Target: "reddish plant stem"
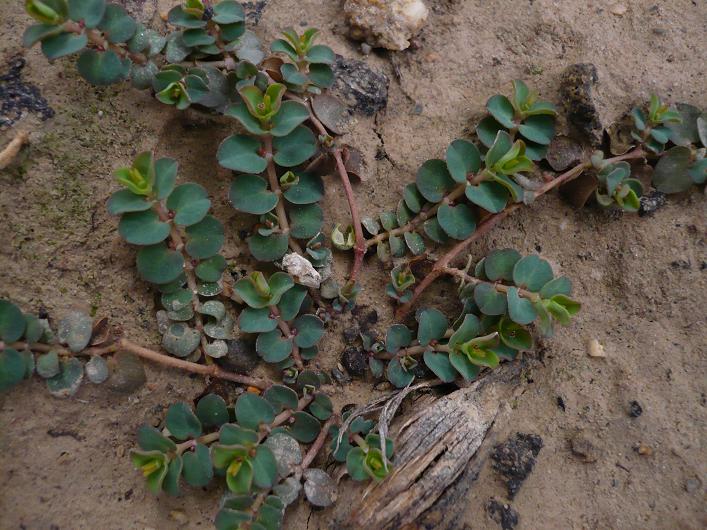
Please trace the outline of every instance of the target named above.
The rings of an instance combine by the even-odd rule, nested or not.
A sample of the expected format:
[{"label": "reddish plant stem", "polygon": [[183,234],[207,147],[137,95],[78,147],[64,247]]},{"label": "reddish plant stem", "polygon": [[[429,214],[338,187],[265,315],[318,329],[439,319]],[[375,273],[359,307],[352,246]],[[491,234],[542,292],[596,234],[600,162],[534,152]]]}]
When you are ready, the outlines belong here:
[{"label": "reddish plant stem", "polygon": [[[497,291],[503,293],[508,293],[510,287],[504,284],[483,280],[471,275],[470,275],[463,270],[452,267],[446,267],[443,271],[446,275],[455,276],[468,284],[474,285],[483,284],[487,284],[493,287]],[[517,288],[518,295],[532,301],[536,301],[540,300],[540,294],[523,289]]]},{"label": "reddish plant stem", "polygon": [[109,49],[113,51],[122,58],[128,58],[134,62],[144,66],[148,61],[144,53],[133,53],[117,44],[111,43],[107,40],[102,32],[97,29],[87,29],[77,22],[71,21],[66,21],[63,26],[66,31],[78,34],[85,33],[89,43],[100,49],[105,50]]},{"label": "reddish plant stem", "polygon": [[[396,310],[395,317],[398,321],[403,320],[424,291],[439,277],[449,273],[449,266],[453,260],[469,247],[472,243],[490,231],[495,225],[521,206],[523,203],[514,203],[502,211],[487,217],[470,237],[451,248],[435,265],[428,275],[423,279],[415,290],[410,301],[402,305]],[[586,170],[592,167],[591,162],[584,162],[567,171],[556,178],[548,182],[534,192],[536,198],[547,193],[553,189],[580,176]],[[642,149],[638,148],[626,154],[607,159],[604,163],[613,163],[625,160],[643,158],[646,154]]]},{"label": "reddish plant stem", "polygon": [[198,374],[225,380],[263,390],[269,388],[273,383],[267,380],[238,374],[224,370],[215,365],[203,365],[169,356],[136,344],[127,339],[123,338],[108,346],[89,348],[78,353],[74,353],[64,348],[46,344],[19,342],[10,345],[16,349],[29,349],[34,351],[43,352],[55,351],[59,354],[68,356],[81,355],[99,356],[120,351],[132,353],[144,359],[167,366]]},{"label": "reddish plant stem", "polygon": [[362,265],[364,256],[366,251],[366,243],[363,232],[357,205],[349,177],[342,158],[340,148],[333,148],[332,153],[335,159],[338,173],[343,184],[351,215],[355,235],[354,260],[349,277],[349,281],[355,282]]},{"label": "reddish plant stem", "polygon": [[325,423],[322,427],[319,434],[307,452],[300,466],[299,471],[302,472],[308,468],[314,460],[324,444],[328,435],[329,430],[332,425],[340,423],[340,419],[338,414],[333,414]]},{"label": "reddish plant stem", "polygon": [[294,336],[287,322],[281,318],[280,311],[276,305],[271,305],[269,308],[271,313],[277,320],[277,325],[286,339],[292,339],[292,350],[291,354],[296,365],[299,370],[304,370],[304,364],[297,345],[294,341]]},{"label": "reddish plant stem", "polygon": [[[349,279],[351,282],[355,282],[363,263],[363,259],[367,249],[365,237],[364,237],[357,204],[349,176],[342,157],[341,150],[339,147],[333,147],[330,152],[334,157],[336,164],[338,174],[344,188],[345,195],[348,203],[355,235],[354,256],[354,261],[350,272]],[[330,137],[329,133],[326,128],[322,123],[315,115],[310,101],[306,101],[306,105],[309,111],[309,117],[310,121],[322,136]]]},{"label": "reddish plant stem", "polygon": [[298,242],[290,236],[290,228],[284,204],[283,193],[280,187],[273,158],[273,152],[272,137],[268,135],[263,136],[265,151],[264,156],[267,161],[267,172],[269,185],[271,190],[277,197],[278,201],[276,205],[276,213],[278,218],[278,222],[283,233],[287,235],[289,239],[289,245],[291,249],[298,254],[303,255],[302,249]]}]

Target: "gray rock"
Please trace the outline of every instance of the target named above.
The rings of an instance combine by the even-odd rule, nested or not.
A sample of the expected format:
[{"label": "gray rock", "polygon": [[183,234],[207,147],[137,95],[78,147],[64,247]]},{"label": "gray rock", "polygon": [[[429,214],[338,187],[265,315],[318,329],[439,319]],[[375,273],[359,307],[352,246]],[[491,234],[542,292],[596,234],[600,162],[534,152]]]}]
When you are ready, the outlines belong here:
[{"label": "gray rock", "polygon": [[583,136],[587,137],[593,146],[598,146],[601,142],[604,129],[594,100],[593,91],[598,81],[598,76],[596,66],[590,63],[581,63],[568,66],[561,76],[560,94],[562,102],[566,110],[568,120]]},{"label": "gray rock", "polygon": [[371,116],[387,106],[389,80],[387,76],[371,69],[364,62],[345,58],[338,56],[332,68],[337,79],[331,91],[345,102],[351,112],[358,112]]},{"label": "gray rock", "polygon": [[141,387],[146,381],[146,376],[143,364],[139,357],[131,353],[125,352],[118,352],[112,359],[110,368],[111,372],[106,384],[111,390],[122,393],[132,393]]}]

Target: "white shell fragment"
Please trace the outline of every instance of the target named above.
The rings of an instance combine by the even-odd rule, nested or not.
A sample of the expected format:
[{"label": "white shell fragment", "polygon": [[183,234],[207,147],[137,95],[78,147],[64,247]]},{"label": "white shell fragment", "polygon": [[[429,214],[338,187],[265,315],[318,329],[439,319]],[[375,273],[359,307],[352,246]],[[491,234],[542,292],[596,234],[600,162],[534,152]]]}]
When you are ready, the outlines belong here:
[{"label": "white shell fragment", "polygon": [[419,32],[426,22],[429,12],[427,7],[422,0],[347,0],[344,4],[344,12],[349,28],[349,34],[351,38],[365,42],[375,48],[384,48],[396,51],[404,50],[410,46],[410,40]]},{"label": "white shell fragment", "polygon": [[293,252],[285,255],[282,260],[282,268],[289,274],[294,277],[297,282],[306,287],[318,289],[322,281],[321,275],[305,257]]}]

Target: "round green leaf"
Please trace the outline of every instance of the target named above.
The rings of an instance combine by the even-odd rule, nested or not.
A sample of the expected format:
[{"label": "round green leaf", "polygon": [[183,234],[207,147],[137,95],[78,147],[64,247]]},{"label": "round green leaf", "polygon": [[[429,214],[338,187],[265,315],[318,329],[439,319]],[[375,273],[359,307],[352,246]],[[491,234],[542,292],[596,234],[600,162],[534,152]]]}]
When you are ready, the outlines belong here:
[{"label": "round green leaf", "polygon": [[284,101],[279,110],[272,120],[273,126],[270,132],[273,136],[278,137],[285,136],[291,133],[299,125],[309,118],[309,111],[306,106],[301,103],[294,101]]},{"label": "round green leaf", "polygon": [[517,324],[526,325],[534,321],[537,316],[537,312],[536,312],[532,302],[526,298],[519,296],[518,289],[514,287],[510,287],[507,294],[508,312],[511,319]]},{"label": "round green leaf", "polygon": [[444,337],[448,327],[448,320],[442,312],[433,308],[426,308],[421,311],[419,315],[419,320],[417,338],[421,346],[426,346],[433,340],[438,340]]},{"label": "round green leaf", "polygon": [[168,352],[177,357],[184,358],[188,356],[197,349],[200,343],[201,335],[199,331],[191,328],[187,325],[181,322],[172,323],[163,336],[162,345]]},{"label": "round green leaf", "polygon": [[393,359],[388,364],[386,371],[386,378],[397,388],[403,388],[410,384],[415,378],[414,374],[405,370],[398,359]]},{"label": "round green leaf", "polygon": [[566,295],[570,295],[572,290],[571,282],[568,277],[562,276],[563,277],[558,277],[546,283],[542,288],[539,293],[542,298],[546,299],[558,294]]},{"label": "round green leaf", "polygon": [[473,381],[479,373],[480,368],[472,363],[471,362],[466,355],[458,352],[451,352],[449,355],[450,364],[460,373],[465,380],[469,381]]},{"label": "round green leaf", "polygon": [[527,289],[534,292],[538,291],[553,278],[553,274],[552,269],[548,262],[535,255],[530,255],[519,260],[515,265],[513,271],[513,280],[516,286]]},{"label": "round green leaf", "polygon": [[149,451],[157,450],[165,453],[176,450],[176,446],[174,442],[168,438],[162,435],[160,431],[154,427],[145,424],[138,429],[137,436],[137,441],[139,446],[142,450]]},{"label": "round green leaf", "polygon": [[403,192],[403,196],[404,202],[407,207],[411,212],[416,214],[419,213],[425,203],[424,199],[418,190],[416,185],[413,183],[409,183],[411,184],[406,185]]},{"label": "round green leaf", "polygon": [[151,208],[154,202],[149,200],[144,196],[138,195],[127,189],[123,189],[113,194],[108,201],[107,207],[110,214],[115,215],[131,212],[139,212],[147,210]]},{"label": "round green leaf", "polygon": [[481,326],[478,317],[472,314],[467,314],[459,327],[450,338],[448,342],[448,347],[453,348],[458,344],[464,343],[478,336],[481,330]]},{"label": "round green leaf", "polygon": [[316,64],[311,64],[309,68],[309,78],[313,84],[321,88],[327,88],[331,87],[335,80],[335,77],[332,68],[327,64],[318,63]]},{"label": "round green leaf", "polygon": [[77,61],[76,66],[81,76],[88,81],[91,85],[102,86],[109,85],[125,79],[129,75],[131,63],[129,59],[122,59],[112,50],[101,52],[91,49],[87,49],[82,52]]},{"label": "round green leaf", "polygon": [[155,161],[155,177],[154,190],[159,201],[166,198],[171,194],[174,189],[178,168],[178,164],[175,159],[167,158],[163,158]]},{"label": "round green leaf", "polygon": [[194,183],[188,183],[177,186],[169,196],[166,202],[167,208],[175,213],[174,220],[175,224],[185,226],[191,226],[201,221],[206,215],[211,205],[207,192],[201,185]]},{"label": "round green leaf", "polygon": [[282,320],[289,321],[295,318],[299,312],[302,306],[302,304],[307,294],[307,290],[303,285],[296,284],[285,292],[277,305],[280,313],[280,317]]},{"label": "round green leaf", "polygon": [[326,421],[333,413],[333,405],[331,399],[326,394],[318,393],[309,407],[310,412],[318,419],[321,421]]},{"label": "round green leaf", "polygon": [[294,421],[288,425],[288,432],[298,441],[304,443],[311,443],[316,439],[321,429],[320,422],[313,416],[303,411],[299,411],[294,413],[292,417]]},{"label": "round green leaf", "polygon": [[85,34],[76,34],[67,32],[55,35],[51,35],[43,39],[41,44],[42,52],[50,61],[68,55],[75,53],[85,48],[88,42]]},{"label": "round green leaf", "polygon": [[304,162],[313,156],[317,150],[316,138],[310,129],[301,125],[285,136],[277,137],[273,138],[273,147],[275,152],[273,158],[276,164],[283,167],[291,167],[296,166]]},{"label": "round green leaf", "polygon": [[289,239],[287,235],[276,233],[269,236],[263,236],[257,233],[248,238],[248,243],[249,251],[257,261],[271,262],[277,260],[283,257],[289,248]]},{"label": "round green leaf", "polygon": [[401,199],[398,203],[396,211],[396,215],[399,226],[405,226],[414,216],[414,212],[408,207],[405,200]]},{"label": "round green leaf", "polygon": [[492,284],[486,283],[480,283],[474,289],[474,300],[481,312],[487,315],[500,315],[505,314],[507,308],[506,297],[504,294],[497,291]]},{"label": "round green leaf", "polygon": [[535,115],[527,118],[518,128],[521,135],[526,139],[541,145],[549,145],[555,133],[555,121],[553,116],[545,115]]},{"label": "round green leaf", "polygon": [[513,277],[513,272],[515,264],[521,259],[520,253],[513,249],[499,249],[491,252],[484,260],[484,270],[487,278],[494,282],[500,280],[512,281]]},{"label": "round green leaf", "polygon": [[[404,237],[405,243],[410,250],[413,255],[418,255],[422,254],[425,250],[425,244],[423,239],[420,235],[415,232],[405,232]],[[392,249],[392,237],[389,240]]]},{"label": "round green leaf", "polygon": [[260,445],[255,448],[256,453],[251,462],[253,469],[253,482],[257,487],[265,489],[271,488],[275,483],[277,476],[277,463],[275,457],[270,449],[264,445]]},{"label": "round green leaf", "polygon": [[183,10],[182,6],[176,6],[170,10],[168,14],[168,21],[172,24],[178,26],[190,28],[197,28],[207,26],[207,21],[188,13]]},{"label": "round green leaf", "polygon": [[196,438],[202,434],[202,426],[200,421],[188,405],[184,402],[177,402],[169,407],[166,416],[166,426],[171,435],[179,440],[185,440],[191,438]]},{"label": "round green leaf", "polygon": [[239,319],[239,326],[241,331],[247,333],[261,333],[273,331],[277,326],[277,320],[271,317],[271,312],[269,307],[257,309],[246,307],[241,312]]},{"label": "round green leaf", "polygon": [[215,394],[211,393],[201,398],[198,402],[196,408],[196,414],[203,425],[208,427],[221,426],[229,421],[229,415],[226,403],[223,398]]},{"label": "round green leaf", "polygon": [[162,483],[162,487],[170,496],[176,496],[180,494],[179,481],[183,468],[183,461],[180,454],[170,461],[167,472]]},{"label": "round green leaf", "polygon": [[446,233],[442,228],[439,223],[436,216],[424,222],[423,227],[425,233],[429,238],[438,243],[443,244],[448,241],[448,237]]},{"label": "round green leaf", "polygon": [[85,372],[89,381],[94,384],[100,384],[106,381],[110,375],[107,361],[102,356],[94,356],[85,364]]},{"label": "round green leaf", "polygon": [[522,326],[503,316],[499,322],[498,327],[499,336],[504,344],[515,350],[530,350],[533,346],[533,338],[529,331]]},{"label": "round green leaf", "polygon": [[52,351],[42,355],[37,358],[36,371],[43,378],[48,378],[53,377],[60,372],[59,359],[57,353]]},{"label": "round green leaf", "polygon": [[335,55],[331,48],[327,46],[323,45],[314,45],[307,51],[306,58],[310,63],[315,64],[332,64],[335,60]]},{"label": "round green leaf", "polygon": [[365,452],[359,447],[355,447],[349,451],[346,458],[347,471],[352,480],[359,481],[369,480],[370,478],[365,469],[364,463],[365,459]]},{"label": "round green leaf", "polygon": [[444,204],[439,207],[437,214],[437,219],[440,225],[447,235],[455,239],[462,240],[470,236],[474,231],[476,227],[475,217],[471,209],[466,204],[459,204],[455,206],[451,206],[447,204]]},{"label": "round green leaf", "polygon": [[266,400],[247,391],[245,394],[241,394],[236,403],[236,419],[241,427],[257,430],[260,423],[271,423],[275,418],[275,411],[270,403]]},{"label": "round green leaf", "polygon": [[26,28],[23,34],[22,43],[24,47],[29,48],[38,42],[48,37],[59,33],[63,31],[62,26],[51,24],[35,24]]},{"label": "round green leaf", "polygon": [[324,324],[317,316],[306,314],[297,318],[293,321],[292,325],[296,333],[294,340],[297,345],[302,348],[309,348],[315,345],[321,339],[324,334]]},{"label": "round green leaf", "polygon": [[442,160],[435,159],[424,162],[417,172],[416,179],[417,188],[423,197],[428,201],[434,203],[441,201],[444,196],[454,187],[454,181],[448,172],[446,163]]},{"label": "round green leaf", "polygon": [[499,131],[504,130],[502,125],[495,120],[492,116],[489,116],[480,121],[476,128],[477,135],[482,144],[488,148],[490,148],[493,144]]},{"label": "round green leaf", "polygon": [[513,147],[513,140],[509,134],[503,130],[499,130],[493,143],[486,155],[485,161],[486,167],[491,168]]},{"label": "round green leaf", "polygon": [[200,262],[195,269],[196,276],[201,280],[205,282],[216,282],[221,279],[223,272],[226,268],[227,264],[225,259],[222,255],[218,254]]},{"label": "round green leaf", "polygon": [[218,253],[224,242],[224,229],[222,224],[212,216],[208,215],[198,223],[190,226],[186,228],[187,240],[185,247],[190,256],[197,259],[206,259]]},{"label": "round green leaf", "polygon": [[386,336],[386,351],[389,353],[397,353],[400,349],[409,345],[412,340],[412,333],[407,326],[400,324],[393,324],[388,330]]},{"label": "round green leaf", "polygon": [[23,380],[26,367],[24,359],[21,353],[11,348],[6,348],[0,352],[0,392],[6,391]]},{"label": "round green leaf", "polygon": [[441,353],[435,353],[429,350],[424,352],[423,358],[426,365],[435,375],[443,381],[449,383],[455,380],[457,373],[451,363],[447,354]]},{"label": "round green leaf", "polygon": [[158,214],[152,209],[147,210],[131,212],[123,214],[119,223],[118,231],[123,238],[129,243],[144,246],[155,245],[165,240],[170,235],[170,224],[161,221]]},{"label": "round green leaf", "polygon": [[[55,376],[46,380],[47,387],[49,391],[53,396],[63,398],[73,396],[78,390],[83,379],[84,371],[83,364],[77,358],[73,357],[61,363],[61,372]],[[23,376],[24,374],[24,361],[23,363]]]},{"label": "round green leaf", "polygon": [[452,142],[449,146],[446,153],[446,162],[449,173],[455,181],[461,183],[466,182],[468,176],[478,172],[481,166],[481,156],[479,150],[473,143],[460,139]]},{"label": "round green leaf", "polygon": [[226,24],[232,24],[238,22],[243,22],[245,19],[245,14],[243,8],[240,3],[234,0],[222,0],[213,6],[213,13],[212,20],[219,25]]},{"label": "round green leaf", "polygon": [[225,168],[246,173],[261,173],[267,166],[267,160],[258,154],[262,146],[259,140],[250,136],[240,135],[234,135],[225,139],[220,145],[217,154],[217,158],[220,165]]},{"label": "round green leaf", "polygon": [[664,193],[679,193],[688,190],[693,184],[692,180],[688,172],[691,156],[691,152],[688,147],[680,146],[675,146],[669,150],[661,157],[656,166],[653,173],[652,182],[656,189]]},{"label": "round green leaf", "polygon": [[293,345],[292,340],[284,338],[279,328],[272,331],[260,334],[256,340],[256,352],[262,357],[264,361],[271,363],[277,363],[287,359],[292,351]]},{"label": "round green leaf", "polygon": [[306,239],[311,238],[318,234],[323,224],[323,212],[321,208],[317,203],[312,204],[294,205],[289,208],[290,226],[290,235],[295,238],[300,239]]},{"label": "round green leaf", "polygon": [[197,443],[193,450],[185,452],[182,456],[183,462],[183,474],[184,478],[189,485],[196,487],[202,487],[207,485],[213,477],[213,467],[211,461],[209,449],[204,444]]},{"label": "round green leaf", "polygon": [[5,300],[0,300],[0,339],[7,343],[13,342],[19,340],[24,334],[26,327],[26,320],[19,308],[10,302]]},{"label": "round green leaf", "polygon": [[494,118],[498,122],[505,127],[511,129],[515,127],[514,116],[515,112],[511,103],[504,95],[495,95],[489,99],[486,105],[489,112]]},{"label": "round green leaf", "polygon": [[323,198],[324,194],[324,185],[320,176],[307,173],[300,173],[298,176],[298,183],[292,186],[285,191],[283,195],[287,201],[293,204],[308,204],[317,202]]},{"label": "round green leaf", "polygon": [[98,27],[104,34],[107,39],[110,43],[120,43],[128,41],[133,35],[137,28],[137,23],[121,6],[114,4],[108,4],[105,9],[105,13]]},{"label": "round green leaf", "polygon": [[243,174],[237,176],[232,182],[229,193],[229,198],[234,207],[238,210],[244,212],[259,215],[265,214],[275,208],[278,202],[278,196],[269,190],[267,182],[262,178],[256,175],[250,174]]},{"label": "round green leaf", "polygon": [[102,21],[106,8],[106,4],[105,0],[68,0],[69,16],[74,21],[79,22],[83,21],[85,27],[90,29],[95,27]]},{"label": "round green leaf", "polygon": [[275,384],[270,387],[263,393],[263,397],[272,405],[276,414],[278,414],[286,409],[296,410],[298,406],[298,397],[296,392],[290,388],[283,385],[279,385]]},{"label": "round green leaf", "polygon": [[509,194],[505,187],[496,182],[489,181],[485,181],[476,186],[467,186],[465,192],[466,197],[473,203],[492,213],[499,213],[505,208],[509,198]]},{"label": "round green leaf", "polygon": [[215,37],[202,28],[191,28],[185,30],[182,34],[182,42],[188,47],[208,46],[215,43]]}]

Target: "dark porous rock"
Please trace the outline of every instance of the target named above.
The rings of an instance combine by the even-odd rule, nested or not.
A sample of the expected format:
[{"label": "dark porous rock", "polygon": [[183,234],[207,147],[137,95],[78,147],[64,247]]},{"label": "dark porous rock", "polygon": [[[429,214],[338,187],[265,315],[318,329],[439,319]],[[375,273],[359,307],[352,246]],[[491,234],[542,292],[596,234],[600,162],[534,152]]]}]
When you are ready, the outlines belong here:
[{"label": "dark porous rock", "polygon": [[519,521],[517,512],[509,505],[498,501],[492,498],[486,505],[486,509],[488,514],[491,519],[500,525],[503,530],[513,530]]},{"label": "dark porous rock", "polygon": [[653,190],[648,193],[640,197],[640,203],[639,216],[643,217],[644,216],[651,215],[666,204],[666,197],[664,193],[656,190]]},{"label": "dark porous rock", "polygon": [[602,141],[604,128],[602,124],[594,101],[593,90],[598,80],[597,68],[592,63],[580,63],[568,66],[561,76],[560,97],[565,108],[569,123],[573,125],[583,137],[588,139],[592,146],[598,146]]},{"label": "dark porous rock", "polygon": [[26,60],[22,57],[18,56],[9,60],[6,73],[0,73],[0,128],[9,127],[21,119],[24,113],[29,111],[39,114],[43,121],[54,116],[54,111],[49,105],[47,101],[41,94],[39,88],[22,80],[21,73],[26,64]]},{"label": "dark porous rock", "polygon": [[346,104],[351,112],[359,112],[369,116],[373,115],[387,106],[389,80],[387,76],[371,69],[364,62],[345,58],[338,56],[332,68],[337,79],[331,91],[340,97]]},{"label": "dark porous rock", "polygon": [[241,373],[247,373],[253,370],[260,362],[260,358],[255,350],[253,342],[241,339],[227,340],[228,350],[227,354],[223,357],[216,359],[217,364],[223,368],[229,371]]},{"label": "dark porous rock", "polygon": [[333,380],[337,382],[338,384],[342,385],[350,383],[352,380],[350,376],[338,368],[333,368],[330,373]]},{"label": "dark porous rock", "polygon": [[636,418],[642,415],[643,411],[643,410],[642,406],[636,401],[634,400],[630,402],[629,407],[629,415],[632,417]]},{"label": "dark porous rock", "polygon": [[349,347],[342,353],[341,363],[349,374],[355,377],[360,377],[364,375],[368,366],[366,354],[361,349],[353,347]]},{"label": "dark porous rock", "polygon": [[543,445],[542,439],[539,435],[533,434],[517,433],[503,443],[496,446],[492,454],[493,468],[504,477],[508,490],[509,498],[513,498],[520,488],[522,484],[532,471],[538,454]]},{"label": "dark porous rock", "polygon": [[571,166],[578,164],[583,156],[583,150],[579,142],[565,136],[558,135],[554,137],[549,147],[545,157],[554,171],[563,171]]}]

